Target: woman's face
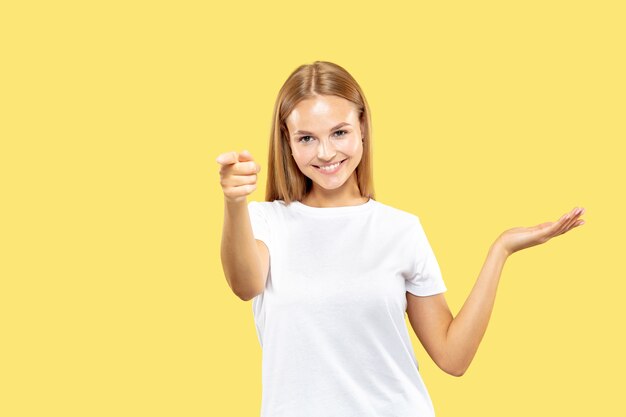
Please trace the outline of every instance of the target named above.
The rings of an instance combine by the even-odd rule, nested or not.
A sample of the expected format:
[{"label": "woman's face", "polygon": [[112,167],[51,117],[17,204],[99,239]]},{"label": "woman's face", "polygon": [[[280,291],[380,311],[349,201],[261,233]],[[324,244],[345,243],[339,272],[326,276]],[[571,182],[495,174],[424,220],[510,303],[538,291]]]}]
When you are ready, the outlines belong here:
[{"label": "woman's face", "polygon": [[[300,101],[286,120],[293,157],[301,172],[312,180],[314,184],[327,190],[336,190],[344,185],[357,187],[355,170],[361,159],[363,151],[362,132],[358,111],[353,103],[340,97],[324,95]],[[333,166],[337,162],[341,162],[337,167]],[[321,167],[331,165],[330,169]]]}]

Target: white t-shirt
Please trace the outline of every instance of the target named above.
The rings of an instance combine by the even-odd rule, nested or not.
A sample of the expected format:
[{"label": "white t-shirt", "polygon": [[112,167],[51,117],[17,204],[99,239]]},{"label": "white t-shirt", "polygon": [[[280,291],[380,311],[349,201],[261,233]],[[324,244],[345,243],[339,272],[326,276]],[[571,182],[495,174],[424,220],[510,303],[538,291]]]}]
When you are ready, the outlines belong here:
[{"label": "white t-shirt", "polygon": [[431,417],[435,414],[431,400],[420,374],[405,320],[407,304],[406,291],[419,296],[428,296],[446,291],[438,263],[417,216],[371,199],[362,205],[322,208],[308,206],[296,201],[288,205],[282,200],[248,203],[254,237],[267,245],[270,253],[270,270],[264,292],[254,297],[252,305],[258,338],[262,349],[262,394],[261,417]]}]

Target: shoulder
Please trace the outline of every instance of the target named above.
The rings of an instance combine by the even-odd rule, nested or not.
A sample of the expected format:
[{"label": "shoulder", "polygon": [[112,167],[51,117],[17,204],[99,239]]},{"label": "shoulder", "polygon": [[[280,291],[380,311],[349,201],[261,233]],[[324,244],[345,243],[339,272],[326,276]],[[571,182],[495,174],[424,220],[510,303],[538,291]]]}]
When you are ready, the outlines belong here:
[{"label": "shoulder", "polygon": [[282,200],[274,200],[272,201],[249,201],[247,206],[254,206],[260,209],[264,209],[268,210],[272,209],[276,210],[280,209],[284,209],[292,207],[292,205],[287,203]]},{"label": "shoulder", "polygon": [[276,200],[272,201],[249,201],[247,205],[250,213],[259,214],[268,217],[274,215],[286,207],[284,201],[280,200]]},{"label": "shoulder", "polygon": [[379,213],[383,216],[384,220],[407,228],[413,228],[419,225],[420,221],[418,215],[413,213],[381,202],[377,202],[379,207]]}]

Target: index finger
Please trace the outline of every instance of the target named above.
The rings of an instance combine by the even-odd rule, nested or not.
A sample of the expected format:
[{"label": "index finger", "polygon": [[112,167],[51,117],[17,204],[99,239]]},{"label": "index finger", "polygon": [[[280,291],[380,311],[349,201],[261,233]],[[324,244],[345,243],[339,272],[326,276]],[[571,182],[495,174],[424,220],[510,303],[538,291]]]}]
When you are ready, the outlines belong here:
[{"label": "index finger", "polygon": [[220,163],[222,165],[230,165],[235,163],[238,162],[238,155],[236,151],[232,151],[230,152],[222,153],[216,158],[216,162]]}]

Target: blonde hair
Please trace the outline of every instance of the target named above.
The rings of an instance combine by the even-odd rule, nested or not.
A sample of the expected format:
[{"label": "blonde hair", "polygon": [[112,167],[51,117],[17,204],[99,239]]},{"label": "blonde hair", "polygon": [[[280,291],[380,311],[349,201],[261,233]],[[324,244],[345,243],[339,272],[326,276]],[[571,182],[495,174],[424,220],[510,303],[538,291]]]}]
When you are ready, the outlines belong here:
[{"label": "blonde hair", "polygon": [[268,163],[268,176],[265,201],[283,200],[288,204],[295,200],[300,202],[312,187],[312,181],[301,172],[292,157],[288,130],[285,120],[300,101],[320,95],[334,95],[345,99],[355,104],[358,110],[363,134],[363,152],[361,160],[356,169],[357,181],[361,196],[375,199],[374,193],[372,169],[372,132],[370,110],[364,94],[357,82],[345,69],[338,65],[327,61],[316,61],[310,64],[301,65],[293,71],[280,89],[274,106],[272,128],[270,136]]}]

